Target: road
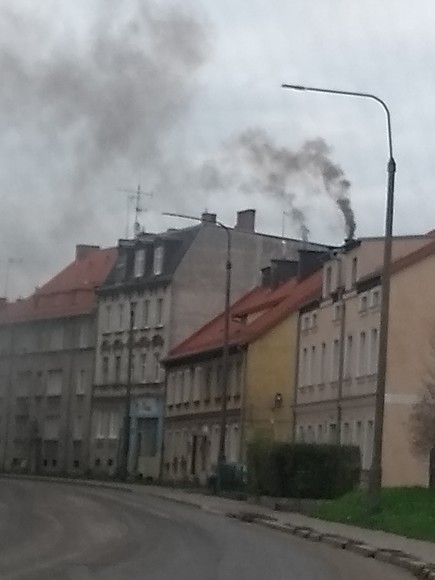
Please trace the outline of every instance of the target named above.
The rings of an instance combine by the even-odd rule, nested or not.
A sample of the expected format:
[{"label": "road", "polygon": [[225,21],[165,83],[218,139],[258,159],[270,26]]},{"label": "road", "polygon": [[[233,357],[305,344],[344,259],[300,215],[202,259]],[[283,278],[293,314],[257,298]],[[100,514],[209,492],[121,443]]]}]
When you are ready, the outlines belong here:
[{"label": "road", "polygon": [[7,480],[0,480],[0,579],[6,580],[191,580],[195,578],[199,580],[349,580],[409,580],[411,576],[387,565],[323,545],[314,543],[275,531],[154,498],[143,492],[128,492],[54,483]]}]

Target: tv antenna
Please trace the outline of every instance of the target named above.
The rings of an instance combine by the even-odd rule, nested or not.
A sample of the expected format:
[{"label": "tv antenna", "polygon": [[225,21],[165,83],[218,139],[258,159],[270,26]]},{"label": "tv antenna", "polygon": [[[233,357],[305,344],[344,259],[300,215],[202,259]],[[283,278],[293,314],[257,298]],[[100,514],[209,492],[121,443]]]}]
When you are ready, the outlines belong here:
[{"label": "tv antenna", "polygon": [[142,190],[139,183],[136,190],[128,189],[118,189],[118,191],[128,194],[127,201],[127,213],[126,234],[126,238],[130,237],[129,236],[130,230],[130,206],[131,202],[135,201],[135,217],[133,229],[133,235],[137,236],[142,232],[141,225],[139,219],[140,214],[147,211],[141,204],[141,200],[143,196],[149,197],[153,197],[153,192],[146,192]]}]

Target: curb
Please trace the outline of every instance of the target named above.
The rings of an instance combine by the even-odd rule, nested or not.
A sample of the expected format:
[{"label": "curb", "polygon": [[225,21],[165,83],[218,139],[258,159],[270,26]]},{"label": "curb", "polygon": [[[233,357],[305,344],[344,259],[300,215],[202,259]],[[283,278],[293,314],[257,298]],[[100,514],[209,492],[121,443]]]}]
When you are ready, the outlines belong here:
[{"label": "curb", "polygon": [[133,488],[123,485],[117,485],[96,480],[85,480],[70,478],[43,476],[20,474],[12,474],[0,473],[0,479],[26,481],[32,481],[52,483],[56,483],[98,488],[107,489],[125,492],[132,492]]},{"label": "curb", "polygon": [[[350,551],[367,558],[376,559],[406,570],[412,573],[415,577],[430,580],[435,580],[435,565],[424,562],[413,556],[400,551],[381,549],[344,537],[331,534],[322,534],[311,528],[306,528],[283,524],[269,520],[264,520],[260,517],[254,517],[252,521],[259,525],[309,540],[327,544],[336,548]],[[237,517],[233,513],[231,517]]]}]

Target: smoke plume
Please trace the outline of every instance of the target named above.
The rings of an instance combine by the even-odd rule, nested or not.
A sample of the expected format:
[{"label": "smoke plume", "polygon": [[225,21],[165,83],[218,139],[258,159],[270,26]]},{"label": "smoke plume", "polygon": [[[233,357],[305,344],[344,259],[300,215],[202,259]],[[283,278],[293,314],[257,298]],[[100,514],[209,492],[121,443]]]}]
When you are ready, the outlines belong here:
[{"label": "smoke plume", "polygon": [[[125,198],[116,188],[136,186],[141,176],[156,182],[166,162],[165,155],[173,128],[187,113],[196,85],[196,74],[206,56],[207,47],[202,26],[179,10],[158,8],[158,3],[134,1],[119,4],[110,0],[86,1],[86,32],[81,23],[76,26],[58,18],[30,15],[5,0],[0,0],[0,116],[2,168],[0,175],[2,243],[0,247],[0,268],[12,256],[23,260],[22,272],[34,283],[64,265],[66,256],[71,256],[74,243],[108,240],[124,235],[124,227],[116,229],[118,223],[125,220]],[[17,269],[15,287],[27,286]],[[115,210],[123,213],[113,220]]]},{"label": "smoke plume", "polygon": [[305,202],[310,197],[324,193],[331,198],[343,215],[347,238],[353,238],[356,225],[350,198],[350,182],[345,177],[344,170],[330,159],[331,149],[322,138],[305,142],[299,149],[293,150],[277,145],[266,132],[260,129],[249,129],[225,145],[223,154],[215,160],[208,160],[202,167],[200,174],[201,185],[210,191],[234,189],[247,193],[254,193],[270,195],[283,201],[285,213],[291,218],[301,239],[307,239],[309,234],[307,210],[304,206],[301,197],[294,194],[295,184],[299,184],[305,193]]}]

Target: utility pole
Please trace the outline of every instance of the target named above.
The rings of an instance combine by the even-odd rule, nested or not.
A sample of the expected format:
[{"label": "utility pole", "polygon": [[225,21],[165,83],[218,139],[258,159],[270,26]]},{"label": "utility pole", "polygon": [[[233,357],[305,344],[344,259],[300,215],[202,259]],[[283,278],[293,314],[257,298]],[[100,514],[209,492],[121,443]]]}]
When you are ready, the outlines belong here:
[{"label": "utility pole", "polygon": [[131,392],[133,360],[134,325],[135,320],[135,304],[130,299],[130,315],[129,322],[128,345],[128,356],[127,377],[124,404],[123,429],[121,459],[120,457],[119,475],[122,480],[126,480],[128,476],[129,468],[130,437],[131,415]]},{"label": "utility pole", "polygon": [[146,192],[142,190],[139,183],[136,190],[126,189],[117,190],[128,194],[127,201],[127,213],[126,234],[126,238],[129,238],[130,232],[130,220],[129,216],[130,212],[130,201],[134,201],[135,203],[134,209],[135,213],[134,227],[133,235],[137,237],[141,232],[141,225],[139,219],[140,214],[146,211],[141,204],[141,200],[143,196],[153,197],[153,192]]},{"label": "utility pole", "polygon": [[343,390],[344,372],[345,350],[346,311],[346,305],[344,297],[345,286],[345,282],[343,278],[343,271],[342,256],[340,253],[337,258],[338,260],[338,298],[337,302],[339,306],[340,324],[339,353],[338,379],[337,396],[337,443],[341,445],[342,431],[342,408]]}]

